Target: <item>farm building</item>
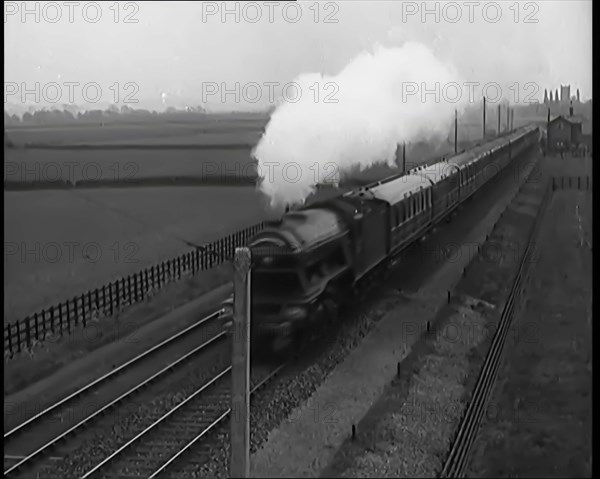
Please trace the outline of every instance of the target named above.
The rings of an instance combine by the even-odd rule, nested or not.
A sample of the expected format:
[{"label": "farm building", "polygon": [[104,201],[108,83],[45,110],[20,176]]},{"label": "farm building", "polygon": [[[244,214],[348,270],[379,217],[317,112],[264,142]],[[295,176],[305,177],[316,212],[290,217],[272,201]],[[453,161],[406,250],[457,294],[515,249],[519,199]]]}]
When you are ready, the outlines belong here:
[{"label": "farm building", "polygon": [[582,115],[574,115],[572,105],[569,109],[569,115],[559,115],[549,121],[547,134],[548,136],[548,148],[555,151],[579,148],[588,145],[591,134],[591,122]]},{"label": "farm building", "polygon": [[568,149],[579,144],[581,139],[582,131],[582,123],[580,119],[572,117],[566,117],[561,115],[551,120],[548,126],[548,134],[549,138],[548,145],[551,150],[555,150]]}]

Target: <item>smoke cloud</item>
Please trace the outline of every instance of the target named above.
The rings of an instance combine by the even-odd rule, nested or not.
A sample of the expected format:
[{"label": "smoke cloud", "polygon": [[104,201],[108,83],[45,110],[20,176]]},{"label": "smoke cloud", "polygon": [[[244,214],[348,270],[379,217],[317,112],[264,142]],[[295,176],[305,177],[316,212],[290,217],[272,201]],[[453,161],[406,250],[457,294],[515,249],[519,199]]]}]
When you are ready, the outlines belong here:
[{"label": "smoke cloud", "polygon": [[452,127],[455,108],[462,112],[469,102],[464,96],[452,102],[435,95],[424,96],[414,92],[414,86],[457,83],[462,85],[462,79],[452,66],[437,59],[431,49],[419,43],[409,42],[400,47],[388,48],[378,45],[372,51],[360,54],[338,74],[330,77],[319,74],[305,74],[296,78],[297,101],[284,100],[274,111],[262,137],[252,153],[258,164],[261,191],[270,198],[271,207],[302,204],[314,192],[317,183],[338,183],[341,176],[351,170],[363,170],[379,162],[394,167],[397,145],[403,142],[433,141],[446,138]]}]

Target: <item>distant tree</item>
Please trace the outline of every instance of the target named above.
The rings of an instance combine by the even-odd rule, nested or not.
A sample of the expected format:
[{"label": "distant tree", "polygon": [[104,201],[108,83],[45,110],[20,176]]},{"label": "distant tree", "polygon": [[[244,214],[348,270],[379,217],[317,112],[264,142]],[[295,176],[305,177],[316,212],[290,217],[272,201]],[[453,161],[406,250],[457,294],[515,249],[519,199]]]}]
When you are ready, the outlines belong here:
[{"label": "distant tree", "polygon": [[5,147],[15,148],[13,147],[15,146],[14,144],[10,138],[8,138],[7,133],[5,128],[4,131],[4,143]]},{"label": "distant tree", "polygon": [[33,123],[33,117],[31,113],[30,112],[26,112],[23,114],[22,121],[23,123],[28,125]]},{"label": "distant tree", "polygon": [[76,121],[75,117],[71,111],[65,109],[64,111],[63,109],[63,118],[66,123],[72,123]]},{"label": "distant tree", "polygon": [[553,101],[558,102],[559,102],[559,98],[558,89],[556,89],[555,92],[555,100]]},{"label": "distant tree", "polygon": [[21,123],[21,120],[18,115],[14,114],[11,116],[11,120],[13,125],[17,125]]},{"label": "distant tree", "polygon": [[544,94],[544,101],[543,99],[544,104],[548,103],[548,93],[547,89],[545,89]]},{"label": "distant tree", "polygon": [[35,112],[34,111],[33,118],[33,123],[39,125],[47,124],[49,121],[50,116],[50,112],[49,112],[44,109],[43,109]]},{"label": "distant tree", "polygon": [[550,103],[554,102],[553,101],[553,96],[552,91],[550,91],[549,100]]},{"label": "distant tree", "polygon": [[577,99],[577,102],[580,102],[580,92],[578,88],[577,91],[576,95]]}]

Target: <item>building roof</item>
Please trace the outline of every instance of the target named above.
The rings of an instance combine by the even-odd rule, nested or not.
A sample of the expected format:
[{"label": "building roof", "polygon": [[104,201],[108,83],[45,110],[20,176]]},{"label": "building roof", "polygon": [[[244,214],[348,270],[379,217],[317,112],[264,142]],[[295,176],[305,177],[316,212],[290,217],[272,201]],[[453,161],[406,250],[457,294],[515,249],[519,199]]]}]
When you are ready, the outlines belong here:
[{"label": "building roof", "polygon": [[571,124],[581,124],[582,133],[588,134],[592,133],[592,121],[586,117],[582,115],[578,115],[569,116],[563,115],[559,115],[551,119],[550,123],[554,123],[556,121],[561,118],[565,121]]},{"label": "building roof", "polygon": [[583,118],[578,115],[568,116],[563,115],[559,115],[551,119],[549,123],[553,123],[561,119],[570,123],[574,124],[578,124],[583,122]]}]

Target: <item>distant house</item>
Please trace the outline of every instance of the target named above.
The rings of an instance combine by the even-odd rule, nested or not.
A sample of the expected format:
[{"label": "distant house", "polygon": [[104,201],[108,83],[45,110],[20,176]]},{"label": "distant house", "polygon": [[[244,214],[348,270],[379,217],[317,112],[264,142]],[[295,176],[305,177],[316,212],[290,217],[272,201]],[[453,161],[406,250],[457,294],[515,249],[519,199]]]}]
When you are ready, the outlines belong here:
[{"label": "distant house", "polygon": [[560,115],[551,120],[548,126],[548,145],[549,149],[554,151],[568,149],[579,144],[581,140],[582,130],[582,122],[577,119]]}]

